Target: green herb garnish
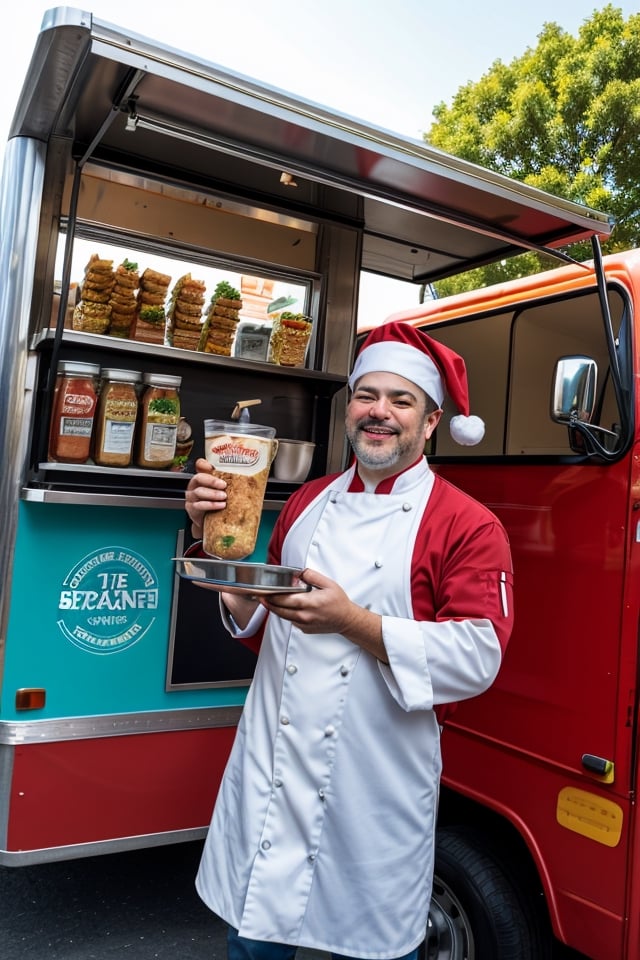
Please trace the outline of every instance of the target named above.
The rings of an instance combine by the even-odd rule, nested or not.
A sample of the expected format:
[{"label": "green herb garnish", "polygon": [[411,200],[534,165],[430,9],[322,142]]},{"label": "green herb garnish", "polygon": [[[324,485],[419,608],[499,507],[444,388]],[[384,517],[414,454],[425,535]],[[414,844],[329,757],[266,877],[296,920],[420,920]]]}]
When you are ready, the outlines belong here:
[{"label": "green herb garnish", "polygon": [[239,291],[226,281],[222,281],[216,285],[212,298],[212,302],[219,298],[234,300],[241,300],[241,295]]},{"label": "green herb garnish", "polygon": [[176,414],[178,411],[178,402],[176,399],[164,398],[155,398],[150,400],[149,405],[149,412],[161,414]]},{"label": "green herb garnish", "polygon": [[164,322],[166,316],[164,307],[159,305],[157,306],[148,305],[140,307],[139,318],[145,322],[154,323]]}]

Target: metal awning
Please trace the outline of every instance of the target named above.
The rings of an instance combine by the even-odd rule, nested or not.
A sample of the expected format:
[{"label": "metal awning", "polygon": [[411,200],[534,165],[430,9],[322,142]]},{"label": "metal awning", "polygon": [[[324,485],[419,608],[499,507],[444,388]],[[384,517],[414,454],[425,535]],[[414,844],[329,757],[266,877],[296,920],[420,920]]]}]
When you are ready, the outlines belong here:
[{"label": "metal awning", "polygon": [[614,225],[606,215],[549,195],[409,139],[372,126],[164,46],[70,8],[56,8],[46,13],[9,135],[72,141],[72,154],[79,162],[92,161],[116,169],[231,195],[317,219],[339,219],[363,229],[363,269],[423,283],[504,258],[526,249],[558,248],[595,235],[606,238]]}]

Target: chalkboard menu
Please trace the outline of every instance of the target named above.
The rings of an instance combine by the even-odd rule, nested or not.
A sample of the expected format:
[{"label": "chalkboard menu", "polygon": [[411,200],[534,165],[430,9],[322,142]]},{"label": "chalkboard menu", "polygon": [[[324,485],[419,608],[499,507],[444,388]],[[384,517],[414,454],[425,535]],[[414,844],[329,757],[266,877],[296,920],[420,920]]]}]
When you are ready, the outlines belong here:
[{"label": "chalkboard menu", "polygon": [[[255,668],[256,655],[240,641],[232,638],[222,623],[217,592],[200,587],[176,575],[175,579],[172,616],[172,628],[167,675],[167,690],[188,687],[213,687],[225,685],[249,685]],[[176,556],[182,556],[185,546],[184,531],[179,533]]]}]

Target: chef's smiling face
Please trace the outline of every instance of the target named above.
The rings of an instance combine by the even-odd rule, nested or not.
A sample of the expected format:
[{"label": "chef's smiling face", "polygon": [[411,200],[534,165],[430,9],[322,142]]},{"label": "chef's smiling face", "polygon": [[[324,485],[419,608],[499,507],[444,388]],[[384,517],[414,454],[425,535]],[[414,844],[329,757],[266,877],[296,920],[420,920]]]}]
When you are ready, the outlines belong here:
[{"label": "chef's smiling face", "polygon": [[384,372],[374,372],[363,375],[356,383],[348,405],[345,422],[346,432],[359,463],[360,474],[377,482],[406,468],[416,461],[423,452],[426,441],[433,433],[441,416],[442,410],[427,412],[428,398],[422,389],[400,375]]}]

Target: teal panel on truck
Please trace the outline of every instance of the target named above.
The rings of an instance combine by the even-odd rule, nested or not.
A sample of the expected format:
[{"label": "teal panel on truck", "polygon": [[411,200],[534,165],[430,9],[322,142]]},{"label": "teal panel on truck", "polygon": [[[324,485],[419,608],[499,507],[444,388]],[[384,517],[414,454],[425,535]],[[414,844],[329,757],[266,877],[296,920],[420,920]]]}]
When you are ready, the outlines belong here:
[{"label": "teal panel on truck", "polygon": [[[165,690],[175,578],[174,563],[177,538],[187,516],[180,511],[21,502],[2,695],[2,719],[30,720],[163,710],[184,707],[237,705],[243,703],[245,688],[226,686],[216,689]],[[45,687],[47,701],[42,711],[15,711],[15,691],[26,687]],[[266,547],[276,514],[265,512],[253,560],[262,561],[266,556]],[[202,623],[202,641],[215,643],[215,636],[207,636],[207,625]],[[211,604],[217,604],[217,595],[211,593]]]}]

